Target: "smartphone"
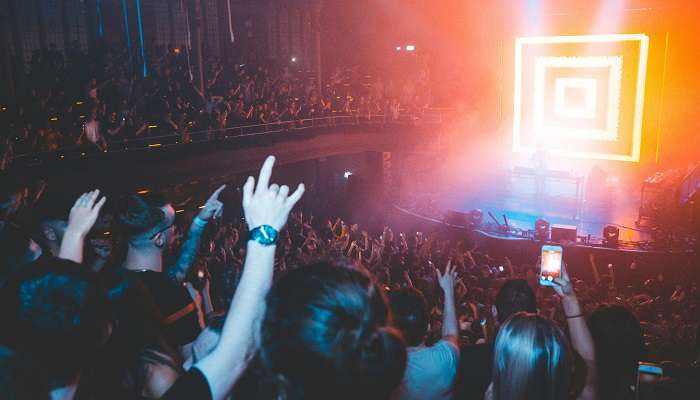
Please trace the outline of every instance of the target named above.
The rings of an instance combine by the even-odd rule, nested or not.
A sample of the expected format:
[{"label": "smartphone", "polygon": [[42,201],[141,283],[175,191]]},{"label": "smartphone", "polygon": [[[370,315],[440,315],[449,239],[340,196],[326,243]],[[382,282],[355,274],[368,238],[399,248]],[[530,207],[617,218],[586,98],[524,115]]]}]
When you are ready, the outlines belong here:
[{"label": "smartphone", "polygon": [[664,371],[663,367],[657,364],[644,362],[639,362],[638,366],[636,388],[635,392],[637,400],[645,400],[654,398],[654,394],[653,385],[659,381],[664,375]]},{"label": "smartphone", "polygon": [[561,246],[549,245],[542,246],[541,258],[540,285],[547,286],[554,286],[553,280],[561,277],[561,273],[563,254],[563,249]]}]

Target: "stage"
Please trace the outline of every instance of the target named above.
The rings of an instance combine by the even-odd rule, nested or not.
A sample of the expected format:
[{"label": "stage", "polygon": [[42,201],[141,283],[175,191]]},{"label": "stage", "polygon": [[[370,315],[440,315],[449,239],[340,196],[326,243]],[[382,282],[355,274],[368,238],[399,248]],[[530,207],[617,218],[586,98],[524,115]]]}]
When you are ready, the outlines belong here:
[{"label": "stage", "polygon": [[543,189],[538,194],[535,181],[538,175],[521,166],[502,170],[495,174],[491,174],[492,183],[486,184],[482,182],[478,183],[479,190],[456,190],[447,187],[439,195],[435,196],[439,208],[465,213],[478,209],[482,211],[484,223],[497,225],[489,213],[497,220],[498,225],[507,225],[518,231],[533,230],[538,219],[546,220],[551,225],[576,226],[577,236],[595,241],[601,239],[604,227],[608,225],[613,225],[619,228],[620,240],[630,242],[645,242],[651,240],[651,231],[636,226],[641,198],[641,182],[617,177],[608,177],[594,181],[590,174],[556,171],[545,173]]}]

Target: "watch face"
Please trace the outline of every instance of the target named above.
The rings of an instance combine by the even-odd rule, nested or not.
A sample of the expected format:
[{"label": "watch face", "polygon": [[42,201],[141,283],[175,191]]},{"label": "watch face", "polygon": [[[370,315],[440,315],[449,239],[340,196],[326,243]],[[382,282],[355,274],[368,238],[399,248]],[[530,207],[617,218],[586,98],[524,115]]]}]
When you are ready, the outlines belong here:
[{"label": "watch face", "polygon": [[257,241],[262,244],[268,245],[276,243],[278,234],[276,230],[271,227],[266,225],[262,225],[258,229],[254,230],[253,238]]}]

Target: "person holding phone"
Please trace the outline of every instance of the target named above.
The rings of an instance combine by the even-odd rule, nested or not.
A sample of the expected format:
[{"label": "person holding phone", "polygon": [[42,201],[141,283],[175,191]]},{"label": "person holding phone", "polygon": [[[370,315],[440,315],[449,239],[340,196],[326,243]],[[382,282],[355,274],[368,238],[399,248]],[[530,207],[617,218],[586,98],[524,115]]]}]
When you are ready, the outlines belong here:
[{"label": "person holding phone", "polygon": [[[492,382],[486,393],[485,399],[511,399],[528,398],[546,400],[568,399],[573,398],[585,400],[598,398],[596,358],[594,343],[564,264],[560,262],[560,269],[554,268],[560,257],[556,254],[543,257],[542,262],[550,265],[541,265],[541,284],[552,287],[560,298],[568,326],[570,342],[555,323],[547,318],[533,313],[518,313],[509,318],[499,331],[494,348]],[[574,350],[585,363],[586,376],[583,388],[575,393],[573,371],[576,361]],[[543,246],[543,252],[558,251]],[[561,275],[555,278],[551,276],[557,272]]]}]

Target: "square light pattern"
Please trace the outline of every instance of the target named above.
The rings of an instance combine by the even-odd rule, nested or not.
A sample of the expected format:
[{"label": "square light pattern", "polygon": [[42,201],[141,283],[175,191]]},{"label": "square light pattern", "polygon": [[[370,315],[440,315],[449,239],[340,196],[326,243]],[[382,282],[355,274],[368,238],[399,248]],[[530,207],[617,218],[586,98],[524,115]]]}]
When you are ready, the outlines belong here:
[{"label": "square light pattern", "polygon": [[[558,117],[565,118],[592,119],[596,118],[597,100],[597,80],[590,78],[566,78],[562,77],[555,80],[554,114]],[[584,91],[584,103],[579,107],[570,105],[567,94],[575,90]]]},{"label": "square light pattern", "polygon": [[[550,149],[550,153],[565,156],[639,162],[640,157],[642,133],[642,119],[648,50],[648,37],[643,34],[620,34],[612,35],[525,37],[516,39],[513,145],[516,152],[534,152],[535,146],[523,143],[522,135],[528,133],[547,143],[565,143],[568,138],[602,143],[617,141],[620,137],[620,99],[622,90],[623,56],[618,54],[585,56],[548,54],[535,56],[531,76],[523,78],[523,48],[528,45],[565,44],[569,43],[580,44],[640,41],[640,48],[634,104],[633,120],[631,145],[629,151],[613,153],[605,152],[578,151],[575,146],[571,147],[561,146]],[[523,127],[523,104],[528,98],[532,99],[531,115],[527,116],[532,122],[531,126]],[[564,76],[556,76],[552,84],[547,85],[547,73],[554,70],[570,72]],[[523,79],[533,79],[533,89],[532,97],[523,92]],[[603,126],[591,126],[591,121],[604,121]],[[598,71],[597,77],[579,71]],[[580,95],[577,102],[570,101],[574,93]],[[600,76],[608,77],[604,81]],[[557,119],[555,124],[551,116]]]},{"label": "square light pattern", "polygon": [[[534,128],[537,134],[548,139],[569,137],[586,138],[594,140],[616,140],[618,136],[619,112],[622,70],[622,56],[592,56],[590,57],[539,57],[535,58],[534,123]],[[544,112],[545,90],[544,85],[546,70],[553,68],[604,68],[609,70],[607,101],[606,124],[605,129],[587,129],[576,126],[575,122],[571,125],[564,128],[547,126],[544,120]],[[555,79],[554,104],[554,114],[559,117],[577,119],[595,119],[598,100],[597,93],[597,80],[593,78],[582,77],[580,78],[559,78]],[[566,92],[564,88],[578,87],[585,90],[585,105],[581,108],[574,108],[566,107]]]}]

